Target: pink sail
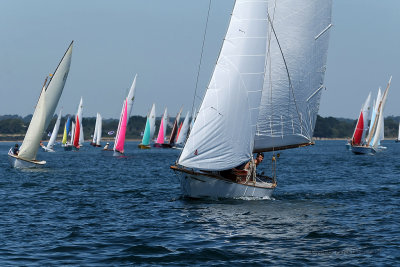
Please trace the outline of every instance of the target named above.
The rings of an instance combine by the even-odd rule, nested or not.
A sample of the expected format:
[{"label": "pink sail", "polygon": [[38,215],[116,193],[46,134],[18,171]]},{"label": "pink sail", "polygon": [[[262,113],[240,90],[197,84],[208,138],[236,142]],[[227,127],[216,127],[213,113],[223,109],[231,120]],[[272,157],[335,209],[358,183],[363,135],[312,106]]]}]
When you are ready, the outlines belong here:
[{"label": "pink sail", "polygon": [[127,100],[125,100],[123,111],[120,123],[120,128],[118,129],[118,133],[117,142],[115,148],[115,150],[121,153],[124,153],[124,147],[125,137],[127,125]]},{"label": "pink sail", "polygon": [[164,118],[161,119],[160,127],[156,143],[161,144],[165,143],[164,142],[164,127],[163,122]]}]

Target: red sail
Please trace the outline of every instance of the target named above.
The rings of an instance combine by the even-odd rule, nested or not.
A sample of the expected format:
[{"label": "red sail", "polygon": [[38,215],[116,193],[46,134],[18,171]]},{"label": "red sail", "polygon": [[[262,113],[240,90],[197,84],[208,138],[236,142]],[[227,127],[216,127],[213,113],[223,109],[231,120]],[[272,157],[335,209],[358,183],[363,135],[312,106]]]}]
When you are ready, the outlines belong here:
[{"label": "red sail", "polygon": [[356,127],[353,137],[352,141],[353,145],[360,145],[361,143],[362,136],[364,127],[363,113],[361,111]]},{"label": "red sail", "polygon": [[80,127],[79,118],[80,117],[76,116],[76,123],[75,130],[74,143],[73,145],[77,148],[79,148],[79,143],[80,131]]}]

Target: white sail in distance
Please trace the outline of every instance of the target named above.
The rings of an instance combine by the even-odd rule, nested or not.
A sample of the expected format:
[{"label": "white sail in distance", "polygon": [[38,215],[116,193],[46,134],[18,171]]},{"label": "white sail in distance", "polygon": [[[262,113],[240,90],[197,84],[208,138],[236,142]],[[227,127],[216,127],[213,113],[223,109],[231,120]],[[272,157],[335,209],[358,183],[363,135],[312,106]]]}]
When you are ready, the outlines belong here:
[{"label": "white sail in distance", "polygon": [[155,108],[155,104],[153,103],[151,110],[149,114],[150,131],[150,140],[152,140],[154,136],[155,128],[155,122],[156,118],[155,115],[156,113]]},{"label": "white sail in distance", "polygon": [[233,168],[250,159],[252,154],[254,139],[265,70],[266,48],[268,29],[268,1],[252,0],[237,0],[234,6],[229,26],[210,82],[193,127],[178,162],[180,165],[191,168],[199,168],[203,170],[221,170]]},{"label": "white sail in distance", "polygon": [[331,26],[331,14],[332,0],[287,0],[285,1],[269,1],[268,10],[270,23],[268,31],[269,35],[267,46],[267,60],[265,78],[256,132],[254,152],[289,148],[311,143],[319,106],[321,92],[324,87],[324,76],[325,72],[329,37],[329,30]]},{"label": "white sail in distance", "polygon": [[185,142],[189,129],[189,110],[186,114],[185,118],[182,125],[178,138],[176,142],[176,144],[181,145]]},{"label": "white sail in distance", "polygon": [[60,110],[54,127],[50,138],[48,143],[46,147],[48,149],[52,149],[56,140],[58,133],[61,121],[61,118],[62,110]]},{"label": "white sail in distance", "polygon": [[53,116],[60,97],[62,93],[69,71],[71,62],[73,42],[72,41],[53,74],[49,82],[43,86],[37,105],[18,155],[19,158],[30,160],[35,160],[36,156],[43,133],[47,128]]},{"label": "white sail in distance", "polygon": [[101,141],[102,133],[102,116],[98,113],[97,112],[96,123],[96,145],[100,145]]}]

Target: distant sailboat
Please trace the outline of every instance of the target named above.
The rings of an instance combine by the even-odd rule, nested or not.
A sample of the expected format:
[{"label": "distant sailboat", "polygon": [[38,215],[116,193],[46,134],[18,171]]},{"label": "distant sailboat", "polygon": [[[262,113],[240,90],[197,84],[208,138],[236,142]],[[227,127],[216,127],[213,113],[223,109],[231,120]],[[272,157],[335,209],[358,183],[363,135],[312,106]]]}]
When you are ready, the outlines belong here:
[{"label": "distant sailboat", "polygon": [[167,119],[168,121],[167,112],[167,108],[165,108],[165,110],[160,122],[160,125],[156,142],[153,146],[156,147],[162,147],[166,145],[165,143],[165,139],[167,126]]},{"label": "distant sailboat", "polygon": [[189,130],[189,110],[186,114],[185,118],[183,122],[180,130],[179,135],[176,141],[175,146],[178,148],[183,146],[187,138],[187,137]]},{"label": "distant sailboat", "polygon": [[41,147],[47,152],[55,152],[53,149],[53,147],[57,137],[60,125],[61,120],[61,116],[62,110],[59,111],[58,117],[55,124],[50,138],[48,143],[46,147]]},{"label": "distant sailboat", "polygon": [[101,147],[101,143],[102,129],[102,118],[100,114],[98,112],[96,116],[95,128],[91,145],[97,147]]},{"label": "distant sailboat", "polygon": [[154,103],[149,114],[147,117],[145,128],[143,135],[142,142],[137,146],[141,149],[150,149],[150,142],[152,139],[154,135],[155,127],[155,105]]},{"label": "distant sailboat", "polygon": [[47,84],[47,77],[41,91],[40,96],[27,131],[22,144],[17,154],[14,154],[12,150],[9,151],[9,158],[12,166],[19,168],[27,168],[43,166],[47,161],[42,161],[36,160],[37,151],[44,132],[47,128],[53,116],[64,87],[68,74],[70,68],[73,43],[72,41],[56,69],[52,75],[49,82]]},{"label": "distant sailboat", "polygon": [[366,100],[362,106],[353,135],[350,143],[351,151],[353,147],[361,146],[365,146],[366,144],[365,136],[368,129],[368,121],[370,106],[371,93],[370,92]]},{"label": "distant sailboat", "polygon": [[399,121],[398,133],[397,140],[396,138],[395,142],[400,142],[400,123]]},{"label": "distant sailboat", "polygon": [[352,152],[356,154],[374,154],[379,150],[383,149],[380,145],[380,141],[384,139],[384,117],[383,113],[387,97],[391,82],[392,77],[390,77],[389,82],[382,96],[381,92],[379,88],[378,94],[373,110],[371,118],[371,123],[369,129],[369,133],[365,145],[352,145]]},{"label": "distant sailboat", "polygon": [[[256,173],[255,162],[252,158],[254,152],[273,151],[304,146],[312,144],[312,139],[325,72],[331,14],[332,1],[308,0],[276,1],[258,1],[236,0],[230,22],[214,71],[192,129],[179,158],[171,169],[180,174],[180,182],[183,195],[195,198],[261,198],[270,197],[276,185],[275,172],[276,156],[272,157],[273,177],[268,177]],[[236,169],[247,163],[251,166],[248,170]]]},{"label": "distant sailboat", "polygon": [[114,151],[114,156],[118,156],[124,154],[124,149],[126,130],[129,120],[129,118],[134,100],[134,96],[136,84],[136,80],[137,76],[136,74],[134,79],[127,97],[124,100],[120,118],[117,133],[115,139],[113,151]]},{"label": "distant sailboat", "polygon": [[72,131],[73,135],[73,143],[72,143],[75,149],[79,150],[80,146],[81,136],[81,131],[82,117],[83,101],[82,97],[81,97],[77,112],[75,118],[75,124],[74,131]]},{"label": "distant sailboat", "polygon": [[171,148],[175,145],[176,137],[178,133],[179,123],[182,110],[182,108],[181,108],[176,117],[172,128],[170,136],[169,141],[167,144],[163,144],[163,147],[166,148]]}]

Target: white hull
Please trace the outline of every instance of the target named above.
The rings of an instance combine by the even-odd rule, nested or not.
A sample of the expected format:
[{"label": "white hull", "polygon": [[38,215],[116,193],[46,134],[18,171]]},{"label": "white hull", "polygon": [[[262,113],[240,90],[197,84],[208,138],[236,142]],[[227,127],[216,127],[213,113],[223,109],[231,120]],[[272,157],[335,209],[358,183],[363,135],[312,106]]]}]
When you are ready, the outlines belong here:
[{"label": "white hull", "polygon": [[376,152],[377,151],[373,148],[368,146],[369,147],[365,146],[352,146],[351,149],[352,152],[356,154],[375,154]]},{"label": "white hull", "polygon": [[250,184],[242,184],[215,178],[199,174],[180,173],[180,183],[182,192],[184,196],[194,198],[242,198],[267,199],[271,198],[275,185],[271,183],[256,183],[256,185]]},{"label": "white hull", "polygon": [[121,156],[124,156],[124,154],[114,150],[113,152],[113,156],[117,157]]},{"label": "white hull", "polygon": [[9,153],[8,156],[11,167],[16,168],[38,168],[43,167],[46,163],[46,161],[34,161],[24,160],[17,157]]}]

